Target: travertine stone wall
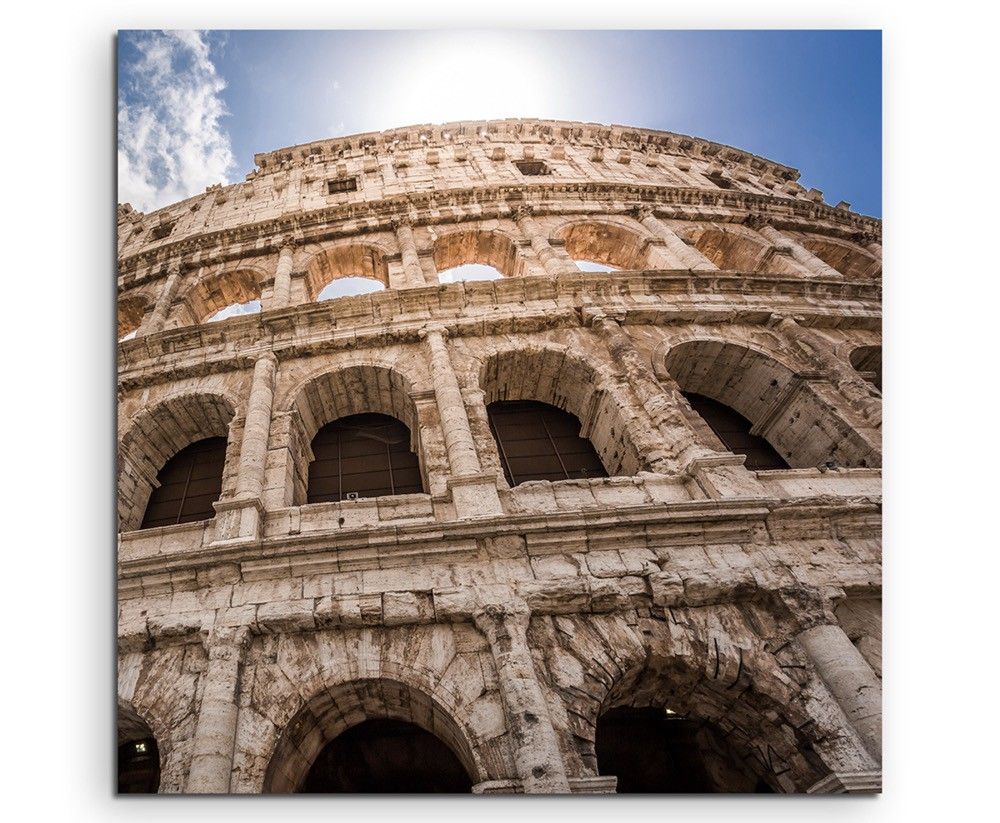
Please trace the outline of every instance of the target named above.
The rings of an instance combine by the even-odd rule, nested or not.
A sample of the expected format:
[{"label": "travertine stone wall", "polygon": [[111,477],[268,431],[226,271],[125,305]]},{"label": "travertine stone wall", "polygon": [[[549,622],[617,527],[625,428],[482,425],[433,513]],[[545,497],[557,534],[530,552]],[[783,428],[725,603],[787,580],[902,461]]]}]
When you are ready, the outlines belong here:
[{"label": "travertine stone wall", "polygon": [[[121,739],[153,734],[161,756],[160,792],[294,792],[325,743],[367,717],[407,719],[433,732],[456,753],[478,792],[613,792],[615,775],[600,774],[594,743],[598,718],[615,706],[657,706],[705,722],[703,742],[734,789],[763,782],[781,792],[874,791],[880,786],[881,398],[872,381],[881,346],[881,224],[802,188],[795,169],[699,138],[618,126],[529,120],[423,126],[341,138],[260,154],[245,182],[220,187],[147,215],[119,205],[119,339],[119,390],[119,707]],[[307,505],[311,439],[325,423],[362,411],[389,414],[407,425],[421,468],[423,493]],[[575,414],[608,472],[608,478],[507,485],[485,406],[502,399],[543,401]],[[179,449],[210,435],[228,438],[222,496],[210,521],[138,530],[159,470]],[[682,392],[707,393],[741,413],[793,468],[751,472],[688,406]],[[383,291],[316,303],[324,286],[344,276],[377,279]],[[492,265],[502,279],[441,285],[437,273],[466,262]],[[256,299],[262,313],[204,322],[227,305]],[[578,259],[613,267],[609,272],[580,271]]]}]

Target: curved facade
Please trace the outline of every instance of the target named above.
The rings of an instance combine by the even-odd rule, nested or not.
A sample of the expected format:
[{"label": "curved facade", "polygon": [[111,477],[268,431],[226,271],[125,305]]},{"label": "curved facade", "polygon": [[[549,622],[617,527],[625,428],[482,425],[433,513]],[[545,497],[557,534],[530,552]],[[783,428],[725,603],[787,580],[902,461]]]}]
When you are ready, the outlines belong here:
[{"label": "curved facade", "polygon": [[[473,792],[752,791],[795,792],[875,791],[880,787],[881,224],[798,184],[796,170],[727,146],[683,135],[571,122],[515,120],[424,126],[338,138],[261,154],[245,182],[218,188],[146,215],[119,205],[119,735],[133,784],[170,792],[244,793],[345,790],[413,774],[435,745],[450,749],[452,774],[426,777],[428,787],[470,786]],[[460,280],[466,263],[493,267],[496,280]],[[323,300],[351,277],[374,291]],[[371,747],[394,755],[347,774]]]}]

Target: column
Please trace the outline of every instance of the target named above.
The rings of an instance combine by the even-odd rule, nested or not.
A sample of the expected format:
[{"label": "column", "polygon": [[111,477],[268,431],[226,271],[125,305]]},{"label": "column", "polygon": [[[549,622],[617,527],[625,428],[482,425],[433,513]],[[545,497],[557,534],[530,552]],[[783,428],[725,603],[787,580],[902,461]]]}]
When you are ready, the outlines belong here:
[{"label": "column", "polygon": [[257,539],[264,513],[262,500],[270,427],[277,359],[273,353],[267,352],[259,357],[255,364],[241,443],[235,497],[230,500],[216,502],[216,541]]},{"label": "column", "polygon": [[697,249],[685,243],[683,239],[658,218],[650,208],[639,208],[637,215],[642,225],[657,238],[663,242],[668,252],[680,263],[680,267],[695,271],[718,271],[717,267]]},{"label": "column", "polygon": [[180,264],[176,261],[169,264],[167,278],[157,300],[153,310],[138,333],[137,337],[156,333],[162,330],[179,288],[181,281]]},{"label": "column", "polygon": [[877,762],[881,762],[881,724],[882,704],[881,683],[870,666],[838,624],[828,623],[807,628],[797,636],[797,641],[814,665],[821,679],[842,709],[869,752]]},{"label": "column", "polygon": [[557,254],[548,241],[542,229],[531,215],[531,211],[526,207],[522,207],[517,210],[515,217],[516,224],[524,237],[529,241],[532,249],[541,262],[547,273],[554,277],[571,274],[578,274],[579,270],[575,265],[571,266]]},{"label": "column", "polygon": [[272,299],[272,308],[285,308],[291,303],[291,276],[294,253],[294,245],[290,242],[286,242],[281,246],[275,272]]},{"label": "column", "polygon": [[259,357],[255,364],[241,444],[236,494],[237,498],[259,498],[262,493],[267,452],[277,360],[273,353],[267,352]]},{"label": "column", "polygon": [[593,328],[602,336],[614,362],[618,365],[628,386],[653,423],[658,427],[662,436],[657,450],[661,454],[659,461],[663,469],[670,467],[675,471],[683,469],[690,460],[697,457],[715,456],[715,453],[699,444],[695,433],[678,407],[679,397],[667,393],[649,370],[631,337],[623,329],[616,319],[602,315],[596,315],[593,320]]},{"label": "column", "polygon": [[462,395],[446,343],[447,330],[433,325],[421,333],[428,345],[435,398],[443,431],[451,475],[448,484],[452,492],[457,514],[461,518],[493,515],[503,513],[497,493],[495,475],[483,472],[475,445]]},{"label": "column", "polygon": [[757,232],[773,244],[788,250],[794,260],[816,276],[843,279],[843,274],[830,266],[797,242],[783,234],[770,225],[765,224],[757,228]]},{"label": "column", "polygon": [[237,691],[243,658],[250,639],[249,630],[245,627],[213,629],[207,641],[208,664],[203,676],[205,682],[194,736],[192,759],[186,787],[186,793],[225,794],[229,792],[235,745],[238,713]]},{"label": "column", "polygon": [[396,236],[402,260],[407,286],[411,288],[427,286],[417,251],[411,224],[407,221],[401,221],[396,224]]},{"label": "column", "polygon": [[815,365],[817,369],[829,376],[856,412],[874,428],[881,428],[882,402],[871,395],[868,383],[848,364],[835,354],[830,343],[819,334],[801,325],[792,317],[773,314],[769,323],[782,333],[800,349]]},{"label": "column", "polygon": [[525,794],[569,794],[570,788],[556,734],[534,666],[526,636],[530,613],[526,604],[507,602],[482,606],[474,614],[474,622],[487,638],[495,662],[500,690],[515,747],[515,766]]}]

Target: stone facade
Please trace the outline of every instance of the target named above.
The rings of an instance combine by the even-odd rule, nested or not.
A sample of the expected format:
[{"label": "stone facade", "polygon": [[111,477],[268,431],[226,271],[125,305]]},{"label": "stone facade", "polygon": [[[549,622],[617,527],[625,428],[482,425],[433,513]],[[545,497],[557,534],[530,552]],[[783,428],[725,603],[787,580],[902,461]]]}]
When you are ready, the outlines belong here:
[{"label": "stone facade", "polygon": [[[881,342],[881,224],[798,184],[796,170],[730,147],[671,133],[570,122],[514,120],[416,127],[328,140],[259,155],[248,177],[146,215],[118,206],[119,339],[119,407],[118,685],[119,742],[156,739],[160,792],[262,793],[296,791],[324,745],[367,718],[403,719],[434,733],[460,760],[476,792],[611,792],[617,777],[600,768],[594,742],[601,716],[615,707],[651,707],[700,722],[706,768],[729,771],[719,791],[877,792],[881,773],[881,397],[870,376]],[[387,414],[407,424],[425,493],[307,504],[310,443],[323,424],[363,411]],[[610,477],[508,485],[485,409],[495,400],[540,400],[576,415]],[[228,439],[222,490],[211,520],[139,529],[159,469],[181,448],[212,435]],[[792,468],[754,472],[724,447],[681,392],[708,394],[746,417]],[[375,278],[384,291],[316,303],[323,286],[348,275]],[[493,265],[504,278],[440,285],[437,272],[466,262]],[[258,298],[263,312],[206,324],[218,308]],[[597,261],[615,271],[581,271],[576,260]]]}]

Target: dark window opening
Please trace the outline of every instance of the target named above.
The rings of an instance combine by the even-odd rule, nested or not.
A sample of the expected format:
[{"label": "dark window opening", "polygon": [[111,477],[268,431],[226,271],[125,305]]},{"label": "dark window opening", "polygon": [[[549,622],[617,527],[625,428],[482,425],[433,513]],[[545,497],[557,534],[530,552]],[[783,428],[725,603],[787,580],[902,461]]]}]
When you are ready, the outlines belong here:
[{"label": "dark window opening", "polygon": [[752,470],[783,469],[789,468],[788,464],[765,439],[751,433],[752,423],[738,413],[724,404],[699,394],[685,392],[684,395],[693,409],[701,416],[728,450],[736,454],[746,455],[745,467]]},{"label": "dark window opening", "polygon": [[702,722],[667,713],[664,709],[620,707],[608,711],[599,718],[596,729],[595,750],[600,775],[617,777],[617,793],[772,793],[770,786],[742,769],[713,733]]},{"label": "dark window opening", "polygon": [[543,161],[535,160],[522,160],[520,161],[514,161],[514,163],[523,175],[529,176],[544,175],[549,174],[549,170],[547,166]]},{"label": "dark window opening", "polygon": [[497,444],[505,475],[510,487],[531,480],[547,480],[552,481],[607,477],[607,473],[591,442],[580,436],[581,424],[575,416],[548,404],[532,401],[498,401],[490,404],[487,408],[490,427]]},{"label": "dark window opening", "polygon": [[213,504],[220,497],[226,450],[226,438],[214,437],[196,442],[178,452],[160,471],[157,478],[160,485],[153,490],[140,528],[149,528],[205,520],[215,516]]},{"label": "dark window opening", "polygon": [[314,761],[300,789],[304,793],[470,793],[472,783],[462,764],[452,750],[436,736],[412,723],[387,719],[370,719],[352,727],[327,744]]},{"label": "dark window opening", "polygon": [[711,182],[720,188],[725,189],[734,189],[735,187],[732,181],[718,173],[711,173],[706,175]]},{"label": "dark window opening", "polygon": [[410,430],[402,422],[384,414],[366,413],[341,418],[321,428],[312,441],[313,460],[309,467],[307,503],[316,503],[390,495],[421,493],[423,489],[418,457],[410,449]]},{"label": "dark window opening", "polygon": [[358,187],[357,184],[357,177],[352,177],[328,181],[328,194],[333,194],[356,191]]},{"label": "dark window opening", "polygon": [[157,793],[160,779],[159,754],[155,739],[151,737],[140,740],[134,740],[118,746],[117,765],[117,792],[121,794],[142,793]]},{"label": "dark window opening", "polygon": [[175,225],[175,222],[169,222],[165,223],[162,223],[151,230],[152,240],[159,240],[168,237],[171,233]]}]

